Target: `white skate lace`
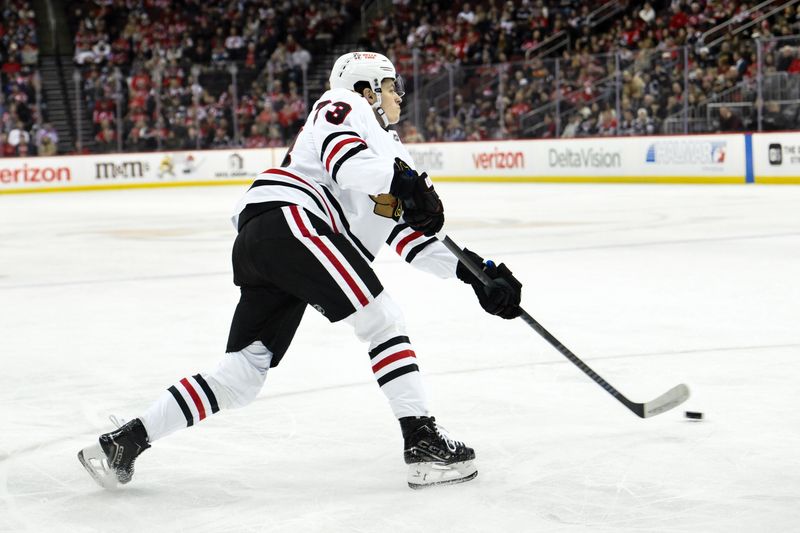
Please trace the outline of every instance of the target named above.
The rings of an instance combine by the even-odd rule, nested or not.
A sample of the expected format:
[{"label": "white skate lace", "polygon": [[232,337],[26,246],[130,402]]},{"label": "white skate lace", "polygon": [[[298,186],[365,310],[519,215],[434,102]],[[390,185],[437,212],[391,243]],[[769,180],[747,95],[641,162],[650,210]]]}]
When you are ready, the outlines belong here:
[{"label": "white skate lace", "polygon": [[127,422],[124,418],[118,418],[115,414],[114,416],[113,414],[109,416],[109,419],[115,426],[118,429]]},{"label": "white skate lace", "polygon": [[445,428],[435,424],[436,431],[439,436],[444,440],[448,448],[451,452],[455,453],[459,445],[464,446],[464,443],[453,438]]}]

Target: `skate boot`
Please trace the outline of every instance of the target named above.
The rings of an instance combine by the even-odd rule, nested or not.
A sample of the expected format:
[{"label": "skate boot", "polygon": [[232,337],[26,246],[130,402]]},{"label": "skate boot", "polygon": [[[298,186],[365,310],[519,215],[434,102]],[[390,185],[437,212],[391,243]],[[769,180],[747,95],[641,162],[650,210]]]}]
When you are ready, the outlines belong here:
[{"label": "skate boot", "polygon": [[98,440],[98,444],[85,448],[78,453],[78,459],[97,483],[103,488],[112,489],[129,482],[133,476],[135,459],[145,450],[150,447],[146,431],[141,421],[137,418],[125,424],[114,431],[101,435]]},{"label": "skate boot", "polygon": [[400,423],[404,438],[404,460],[409,465],[408,484],[411,489],[418,489],[439,485],[461,483],[477,477],[477,470],[473,463],[475,456],[474,450],[449,436],[447,432],[436,424],[434,417],[402,417]]}]

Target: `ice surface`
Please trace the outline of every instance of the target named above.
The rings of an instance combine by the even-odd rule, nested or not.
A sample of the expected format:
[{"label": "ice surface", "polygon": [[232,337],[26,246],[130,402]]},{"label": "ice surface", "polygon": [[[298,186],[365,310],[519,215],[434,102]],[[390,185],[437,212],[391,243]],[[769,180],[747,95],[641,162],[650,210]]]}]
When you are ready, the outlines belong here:
[{"label": "ice surface", "polygon": [[[282,532],[503,532],[516,531],[669,532],[792,531],[800,524],[800,329],[800,187],[726,186],[440,184],[450,237],[486,256],[506,262],[525,285],[523,300],[526,310],[600,374],[634,401],[647,401],[682,381],[691,386],[693,397],[678,409],[645,421],[631,414],[520,321],[505,321],[483,314],[468,287],[418,273],[385,249],[375,264],[384,284],[403,307],[438,421],[477,450],[479,475],[472,483],[417,492],[406,488],[399,429],[371,374],[365,349],[343,324],[332,325],[310,310],[283,364],[270,372],[261,396],[247,408],[223,413],[158,442],[138,460],[134,482],[115,493],[99,490],[79,464],[75,453],[112,427],[107,416],[135,417],[165,388],[187,375],[212,369],[222,355],[238,292],[231,282],[229,253],[234,233],[227,217],[242,187],[194,188],[0,196],[0,531],[137,532],[149,531]],[[683,410],[704,411],[704,422],[685,421]]]}]

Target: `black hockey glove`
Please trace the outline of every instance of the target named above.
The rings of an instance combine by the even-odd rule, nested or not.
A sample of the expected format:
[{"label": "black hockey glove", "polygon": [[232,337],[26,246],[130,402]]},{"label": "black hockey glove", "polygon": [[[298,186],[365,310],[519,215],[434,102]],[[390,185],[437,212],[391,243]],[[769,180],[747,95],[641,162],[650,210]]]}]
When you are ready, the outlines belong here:
[{"label": "black hockey glove", "polygon": [[401,201],[403,208],[403,218],[413,230],[420,231],[429,236],[436,234],[442,228],[444,221],[443,206],[441,201],[426,173],[420,175],[399,158],[395,158],[394,169],[394,177],[390,189],[390,193]]},{"label": "black hockey glove", "polygon": [[465,248],[463,250],[476,265],[483,265],[483,271],[493,280],[489,285],[485,285],[459,260],[456,271],[457,277],[465,283],[471,285],[481,305],[486,312],[507,319],[517,318],[521,312],[520,306],[522,285],[503,262],[498,267],[491,261],[486,262],[476,253]]}]

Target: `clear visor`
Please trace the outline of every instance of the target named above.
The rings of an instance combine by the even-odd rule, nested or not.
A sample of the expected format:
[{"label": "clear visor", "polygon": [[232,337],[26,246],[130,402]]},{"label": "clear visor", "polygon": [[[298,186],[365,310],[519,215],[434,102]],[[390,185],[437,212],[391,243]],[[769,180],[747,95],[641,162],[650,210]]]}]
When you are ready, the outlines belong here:
[{"label": "clear visor", "polygon": [[[398,75],[397,77],[393,79],[394,86],[395,92],[398,96],[402,98],[405,94],[405,83],[403,77]],[[387,79],[391,80],[391,78],[385,78],[384,81]]]},{"label": "clear visor", "polygon": [[398,74],[394,81],[395,85],[395,91],[399,97],[403,97],[405,94],[405,81],[403,77]]}]

